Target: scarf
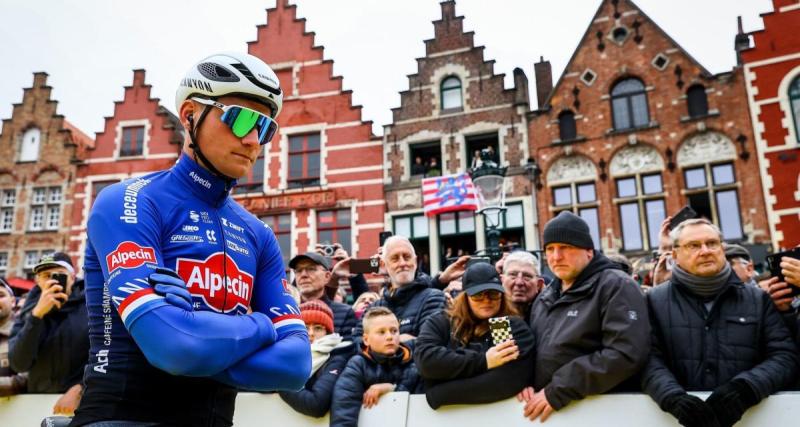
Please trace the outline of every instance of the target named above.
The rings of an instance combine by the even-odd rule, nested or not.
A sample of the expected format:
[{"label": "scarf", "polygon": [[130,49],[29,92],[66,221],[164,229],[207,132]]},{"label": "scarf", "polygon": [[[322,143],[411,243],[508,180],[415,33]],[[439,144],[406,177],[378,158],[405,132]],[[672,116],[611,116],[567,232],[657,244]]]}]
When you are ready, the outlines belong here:
[{"label": "scarf", "polygon": [[714,276],[704,277],[691,274],[687,272],[677,265],[673,266],[672,276],[691,293],[706,300],[714,299],[724,288],[727,283],[732,271],[729,263],[725,262],[722,270]]},{"label": "scarf", "polygon": [[334,349],[345,347],[351,344],[348,342],[343,342],[343,338],[338,333],[333,333],[315,340],[315,342],[311,344],[312,362],[312,367],[311,376],[328,361],[330,354]]}]

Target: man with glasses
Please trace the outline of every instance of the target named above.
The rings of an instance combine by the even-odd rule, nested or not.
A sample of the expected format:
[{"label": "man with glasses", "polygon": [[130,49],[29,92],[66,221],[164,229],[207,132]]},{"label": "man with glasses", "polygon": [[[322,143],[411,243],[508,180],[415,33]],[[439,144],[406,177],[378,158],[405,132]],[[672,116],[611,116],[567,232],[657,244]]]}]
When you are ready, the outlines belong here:
[{"label": "man with glasses", "polygon": [[724,244],[724,253],[733,270],[742,282],[747,285],[757,286],[755,279],[756,274],[750,254],[744,247],[736,244]]},{"label": "man with glasses", "polygon": [[539,292],[544,283],[543,279],[539,276],[539,263],[535,256],[528,252],[519,250],[512,252],[504,259],[503,263],[502,284],[505,291],[517,311],[523,319],[528,319],[530,315],[530,310],[534,300]]},{"label": "man with glasses", "polygon": [[533,385],[520,393],[519,398],[526,401],[524,415],[532,420],[540,417],[543,422],[556,410],[560,410],[571,402],[614,389],[637,373],[647,362],[650,330],[644,298],[632,278],[620,270],[619,266],[594,249],[594,245],[588,225],[581,217],[565,211],[546,223],[543,234],[543,244],[549,268],[556,277],[535,300],[531,309],[530,324],[537,341]]},{"label": "man with glasses", "polygon": [[[745,286],[726,260],[720,229],[705,219],[692,219],[679,224],[670,234],[673,244],[673,257],[676,262],[669,282],[650,291],[647,296],[653,330],[651,356],[642,376],[642,387],[663,410],[672,414],[683,426],[732,426],[741,418],[745,411],[766,397],[793,383],[798,371],[797,350],[788,330],[767,294],[756,286]],[[713,391],[705,401],[687,391]]]},{"label": "man with glasses", "polygon": [[277,130],[275,119],[281,111],[283,95],[276,75],[261,59],[242,53],[224,53],[211,56],[192,66],[180,83],[175,99],[178,118],[186,130],[182,154],[173,168],[106,187],[97,197],[89,217],[85,261],[87,305],[89,311],[90,361],[84,378],[86,389],[72,425],[117,426],[232,426],[237,389],[264,391],[301,389],[310,374],[311,360],[308,336],[297,305],[291,296],[277,239],[271,229],[233,200],[229,194],[237,179],[247,175]]},{"label": "man with glasses", "polygon": [[333,301],[326,293],[326,287],[332,276],[328,262],[323,256],[315,252],[309,252],[293,257],[288,266],[294,271],[295,283],[301,295],[301,303],[318,300],[326,304],[333,313],[334,330],[346,341],[351,341],[353,331],[357,323],[355,313],[350,305]]}]

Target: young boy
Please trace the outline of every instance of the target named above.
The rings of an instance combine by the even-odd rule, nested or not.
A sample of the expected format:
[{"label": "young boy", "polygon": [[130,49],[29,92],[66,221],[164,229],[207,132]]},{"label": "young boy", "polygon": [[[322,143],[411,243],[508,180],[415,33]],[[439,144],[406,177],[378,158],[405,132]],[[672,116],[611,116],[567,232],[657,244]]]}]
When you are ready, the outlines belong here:
[{"label": "young boy", "polygon": [[376,405],[381,396],[392,391],[421,392],[422,383],[413,361],[411,349],[400,342],[399,323],[395,315],[386,307],[376,307],[367,311],[363,316],[363,342],[366,349],[351,358],[337,382],[334,392],[331,410],[330,426],[334,427],[357,426],[361,407],[370,408]]}]

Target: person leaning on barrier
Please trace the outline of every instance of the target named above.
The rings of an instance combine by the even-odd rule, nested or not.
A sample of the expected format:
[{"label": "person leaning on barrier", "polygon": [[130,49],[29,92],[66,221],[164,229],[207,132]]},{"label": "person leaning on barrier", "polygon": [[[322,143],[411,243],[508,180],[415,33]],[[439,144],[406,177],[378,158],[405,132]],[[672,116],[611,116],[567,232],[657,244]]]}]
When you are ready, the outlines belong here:
[{"label": "person leaning on barrier", "polygon": [[536,352],[533,388],[526,388],[517,398],[526,401],[524,413],[527,418],[546,420],[554,410],[560,410],[573,401],[612,390],[637,373],[647,361],[650,329],[643,295],[630,276],[619,270],[617,265],[595,250],[588,226],[580,217],[566,211],[561,213],[544,226],[543,241],[548,265],[556,277],[535,300],[531,311],[530,324],[536,338]]},{"label": "person leaning on barrier", "polygon": [[501,275],[502,283],[506,293],[514,307],[521,317],[526,320],[530,317],[530,312],[533,302],[543,285],[544,280],[539,275],[539,263],[535,256],[528,252],[524,251],[516,251],[508,254],[503,260]]},{"label": "person leaning on barrier", "polygon": [[318,299],[300,304],[301,316],[307,328],[311,346],[312,362],[311,375],[302,390],[294,392],[290,391],[280,391],[279,396],[291,407],[298,412],[311,417],[322,417],[329,411],[334,387],[338,378],[352,353],[353,342],[345,341],[339,334],[334,332],[334,314],[328,306]]},{"label": "person leaning on barrier", "polygon": [[[518,317],[494,267],[488,263],[477,263],[468,267],[463,277],[463,291],[454,300],[453,307],[445,313],[436,314],[424,323],[415,344],[415,361],[425,384],[427,401],[433,409],[452,404],[489,403],[512,397],[525,388],[533,371],[533,354],[535,339],[524,319]],[[511,336],[509,340],[495,345],[489,326],[489,318],[506,316],[509,320]]]},{"label": "person leaning on barrier", "polygon": [[27,379],[25,375],[17,373],[11,369],[8,357],[8,348],[9,340],[14,322],[14,307],[16,298],[13,291],[4,279],[0,278],[0,397],[4,397],[22,393],[26,390]]},{"label": "person leaning on barrier", "polygon": [[[650,291],[647,296],[653,331],[651,356],[642,376],[642,387],[663,410],[672,414],[685,426],[731,426],[740,419],[746,410],[794,381],[798,371],[797,348],[767,294],[755,287],[744,285],[725,259],[720,230],[706,219],[692,219],[679,224],[671,233],[676,263],[669,282]],[[694,390],[714,390],[705,401],[686,392]]]}]

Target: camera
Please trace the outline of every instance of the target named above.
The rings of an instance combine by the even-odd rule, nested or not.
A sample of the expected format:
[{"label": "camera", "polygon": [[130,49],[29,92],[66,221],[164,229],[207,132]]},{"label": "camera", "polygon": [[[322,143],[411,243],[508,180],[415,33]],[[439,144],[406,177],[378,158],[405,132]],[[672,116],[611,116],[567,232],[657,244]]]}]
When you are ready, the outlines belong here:
[{"label": "camera", "polygon": [[321,249],[323,256],[330,257],[332,257],[336,251],[337,247],[333,244],[332,244],[321,245]]},{"label": "camera", "polygon": [[50,274],[50,279],[55,280],[59,283],[58,284],[64,288],[66,287],[68,277],[66,274],[62,273],[57,273],[55,272]]}]

